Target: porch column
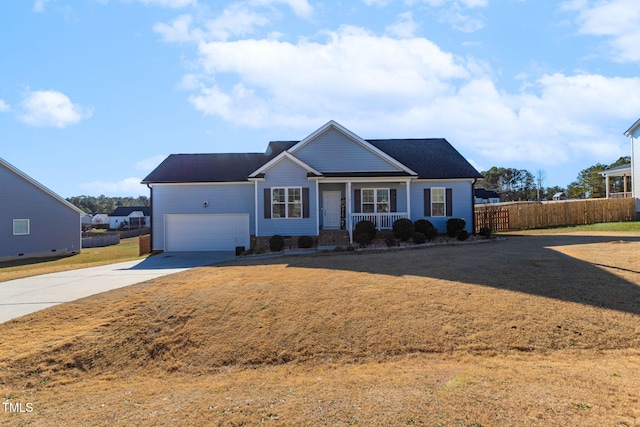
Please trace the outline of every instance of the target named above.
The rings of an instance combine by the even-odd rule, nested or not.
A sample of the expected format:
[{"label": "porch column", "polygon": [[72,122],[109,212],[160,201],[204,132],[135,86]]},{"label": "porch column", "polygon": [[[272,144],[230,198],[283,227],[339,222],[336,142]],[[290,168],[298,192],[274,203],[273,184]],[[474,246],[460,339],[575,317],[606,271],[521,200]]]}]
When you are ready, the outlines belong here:
[{"label": "porch column", "polygon": [[352,227],[351,220],[352,222],[351,213],[351,181],[347,181],[346,186],[346,208],[345,212],[346,216],[346,224],[349,236],[350,245],[353,243],[353,236]]},{"label": "porch column", "polygon": [[627,188],[627,176],[625,175],[623,175],[623,191],[625,194],[624,198],[625,196],[626,198]]},{"label": "porch column", "polygon": [[406,201],[407,199],[406,206],[406,210],[408,218],[411,219],[411,211],[410,204],[411,206],[410,191],[410,181],[408,181],[405,183],[406,187]]},{"label": "porch column", "polygon": [[610,180],[609,175],[607,175],[605,176],[606,186],[606,197],[607,199],[610,198]]},{"label": "porch column", "polygon": [[319,180],[317,179],[315,180],[316,186],[316,195],[315,199],[316,203],[316,235],[319,236],[320,226],[320,216],[321,212],[319,202]]}]

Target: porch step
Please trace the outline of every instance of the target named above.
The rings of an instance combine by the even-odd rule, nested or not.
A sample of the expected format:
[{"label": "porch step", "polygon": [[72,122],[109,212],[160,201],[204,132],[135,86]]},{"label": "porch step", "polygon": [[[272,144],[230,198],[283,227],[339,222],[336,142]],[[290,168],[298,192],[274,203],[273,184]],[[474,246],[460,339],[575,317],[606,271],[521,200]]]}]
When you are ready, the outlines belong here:
[{"label": "porch step", "polygon": [[349,239],[349,233],[345,230],[321,230],[318,239],[318,247],[325,246],[347,246],[350,244]]}]

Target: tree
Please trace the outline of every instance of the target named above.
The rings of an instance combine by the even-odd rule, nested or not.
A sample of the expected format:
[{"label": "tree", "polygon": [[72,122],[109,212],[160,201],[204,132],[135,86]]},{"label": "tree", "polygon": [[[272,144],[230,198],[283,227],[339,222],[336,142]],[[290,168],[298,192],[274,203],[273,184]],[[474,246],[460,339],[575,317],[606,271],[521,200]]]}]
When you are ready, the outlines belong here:
[{"label": "tree", "polygon": [[139,196],[138,198],[126,197],[109,197],[102,195],[98,197],[90,196],[78,196],[70,197],[65,199],[80,209],[88,213],[110,213],[118,206],[149,206],[150,204],[149,198],[145,196]]},{"label": "tree", "polygon": [[552,186],[554,187],[548,187],[544,190],[543,195],[543,199],[546,200],[553,200],[553,196],[557,193],[563,192],[567,194],[567,190],[561,187],[557,186]]},{"label": "tree", "polygon": [[494,166],[488,170],[481,173],[483,176],[482,182],[478,185],[482,185],[488,190],[496,191],[500,195],[501,201],[524,200],[535,198],[536,187],[534,185],[534,177],[528,170],[521,169],[498,167]]},{"label": "tree", "polygon": [[578,175],[576,181],[570,183],[567,189],[567,194],[569,198],[600,198],[606,196],[604,177],[599,173],[606,169],[605,165],[599,163],[582,170]]}]

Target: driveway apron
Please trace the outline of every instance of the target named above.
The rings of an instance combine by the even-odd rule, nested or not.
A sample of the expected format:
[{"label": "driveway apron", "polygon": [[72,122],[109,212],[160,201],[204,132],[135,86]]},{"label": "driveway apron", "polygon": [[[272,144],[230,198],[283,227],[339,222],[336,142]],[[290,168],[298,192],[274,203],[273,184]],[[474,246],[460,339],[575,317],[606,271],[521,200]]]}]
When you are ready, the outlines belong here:
[{"label": "driveway apron", "polygon": [[149,257],[143,260],[132,261],[23,278],[0,283],[0,323],[55,305],[164,276],[184,271],[195,267],[223,262],[236,259],[234,252],[176,252],[174,253],[164,253]]}]

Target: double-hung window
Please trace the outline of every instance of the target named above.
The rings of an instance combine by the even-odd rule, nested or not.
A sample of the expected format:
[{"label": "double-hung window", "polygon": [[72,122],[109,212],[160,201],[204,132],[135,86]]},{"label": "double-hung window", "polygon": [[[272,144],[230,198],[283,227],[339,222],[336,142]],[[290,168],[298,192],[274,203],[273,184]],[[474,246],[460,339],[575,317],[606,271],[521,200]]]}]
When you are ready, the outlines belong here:
[{"label": "double-hung window", "polygon": [[26,235],[30,234],[30,220],[28,219],[14,219],[13,222],[13,235]]},{"label": "double-hung window", "polygon": [[446,191],[445,193],[445,188],[431,188],[431,215],[435,217],[440,216],[445,216],[445,204],[446,202],[445,197]]},{"label": "double-hung window", "polygon": [[272,218],[302,218],[302,191],[301,187],[284,187],[282,188],[272,188],[271,191]]},{"label": "double-hung window", "polygon": [[390,204],[389,190],[387,187],[383,189],[361,189],[361,213],[388,213]]}]

